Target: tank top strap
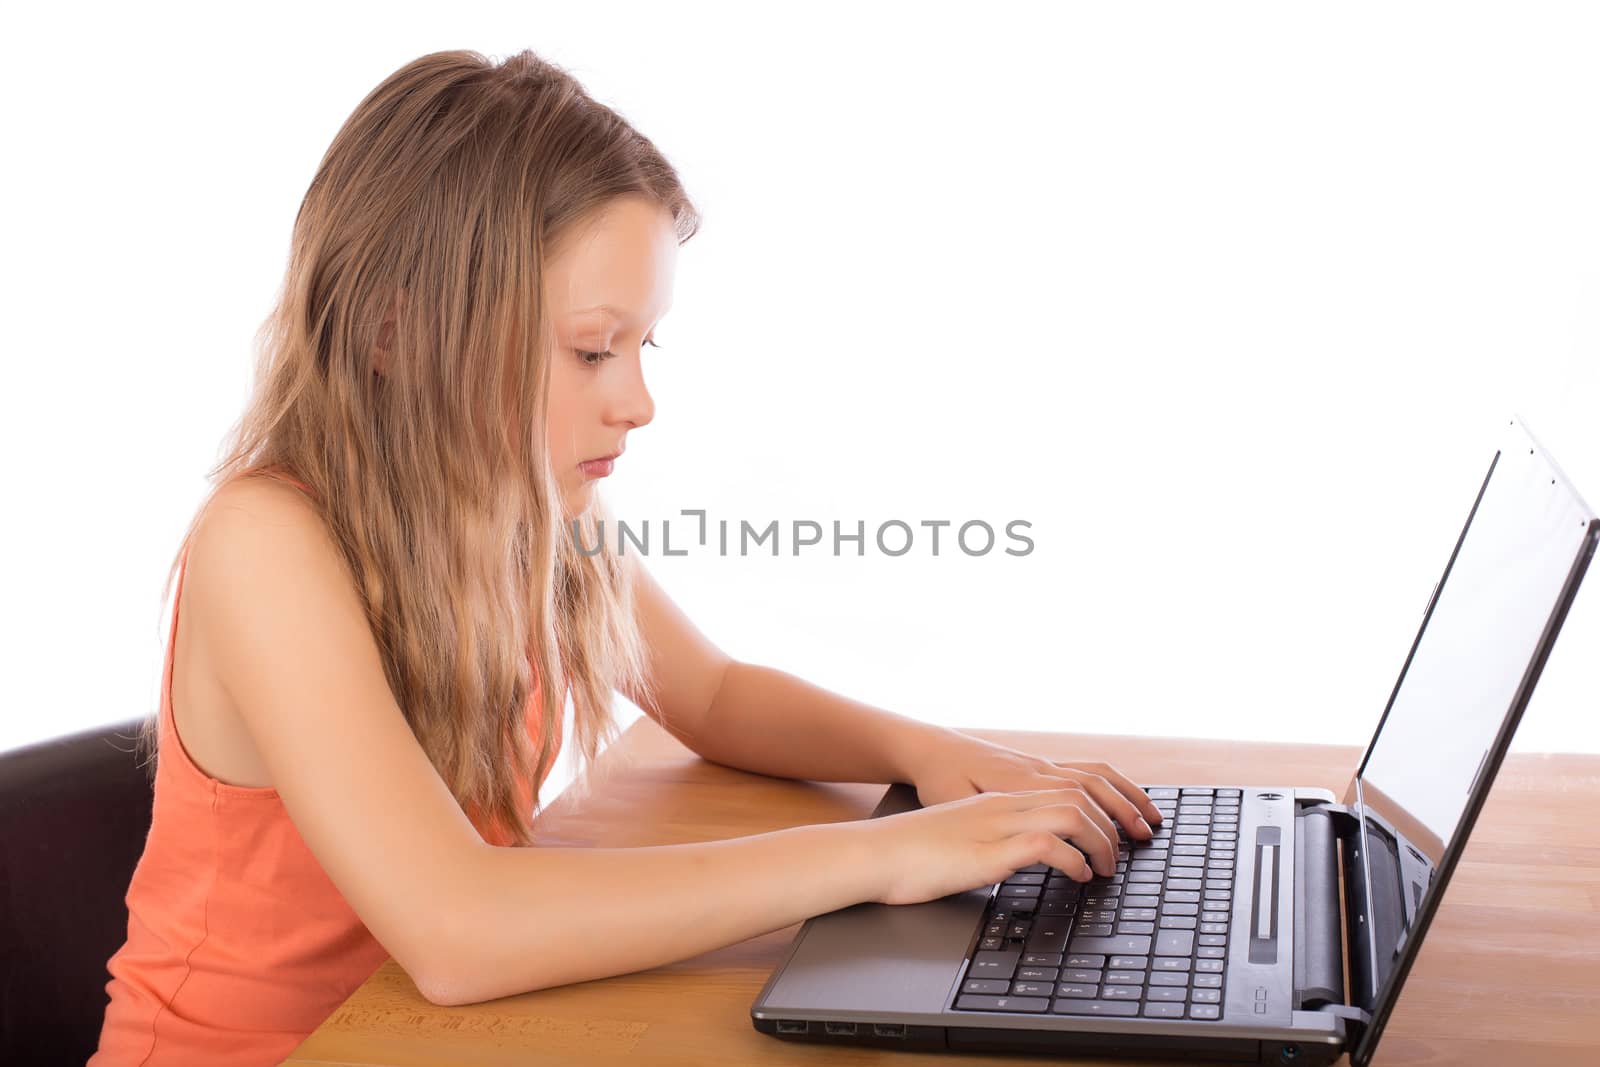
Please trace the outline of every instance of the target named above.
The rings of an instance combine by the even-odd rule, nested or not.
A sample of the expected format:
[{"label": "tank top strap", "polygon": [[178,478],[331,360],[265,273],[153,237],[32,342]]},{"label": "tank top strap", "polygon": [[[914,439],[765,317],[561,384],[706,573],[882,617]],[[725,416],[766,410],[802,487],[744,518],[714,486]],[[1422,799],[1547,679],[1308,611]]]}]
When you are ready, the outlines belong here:
[{"label": "tank top strap", "polygon": [[306,483],[293,476],[281,467],[269,465],[255,468],[251,468],[244,472],[248,474],[260,474],[284,481],[296,487],[315,501],[317,495]]}]

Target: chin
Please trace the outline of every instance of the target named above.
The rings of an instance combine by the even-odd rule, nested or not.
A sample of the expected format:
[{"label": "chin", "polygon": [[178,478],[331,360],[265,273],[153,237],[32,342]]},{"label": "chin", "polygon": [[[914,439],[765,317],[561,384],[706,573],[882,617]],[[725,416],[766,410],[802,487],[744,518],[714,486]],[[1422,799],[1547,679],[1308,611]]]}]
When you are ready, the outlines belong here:
[{"label": "chin", "polygon": [[594,486],[592,482],[587,482],[574,489],[567,489],[562,494],[562,505],[565,518],[569,520],[585,514],[591,509],[595,496]]}]

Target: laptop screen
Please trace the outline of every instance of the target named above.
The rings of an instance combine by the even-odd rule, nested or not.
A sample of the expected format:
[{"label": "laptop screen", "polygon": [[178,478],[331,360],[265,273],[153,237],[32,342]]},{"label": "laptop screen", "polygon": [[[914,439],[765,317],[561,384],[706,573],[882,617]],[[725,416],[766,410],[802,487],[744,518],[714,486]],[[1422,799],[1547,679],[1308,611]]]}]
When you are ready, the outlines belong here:
[{"label": "laptop screen", "polygon": [[1512,419],[1434,596],[1346,800],[1366,816],[1361,820],[1370,912],[1365,927],[1371,972],[1358,975],[1352,951],[1352,1000],[1375,1015],[1353,1062],[1364,1062],[1372,1048],[1464,842],[1594,549],[1600,522],[1520,421]]}]

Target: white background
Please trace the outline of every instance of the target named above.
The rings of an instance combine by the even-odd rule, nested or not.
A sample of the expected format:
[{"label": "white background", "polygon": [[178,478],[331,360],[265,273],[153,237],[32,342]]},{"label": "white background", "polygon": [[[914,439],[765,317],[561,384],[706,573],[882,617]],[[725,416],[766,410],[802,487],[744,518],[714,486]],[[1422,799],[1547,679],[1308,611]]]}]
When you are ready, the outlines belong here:
[{"label": "white background", "polygon": [[[158,592],[218,446],[249,390],[249,340],[281,281],[292,219],[319,157],[357,101],[391,71],[426,51],[469,47],[496,58],[528,46],[567,68],[665,150],[707,219],[680,256],[675,306],[645,359],[657,410],[604,488],[621,514],[657,523],[691,507],[736,522],[1029,521],[1031,555],[953,553],[849,556],[653,556],[649,565],[690,616],[727,651],[896,711],[945,725],[1363,743],[1377,719],[1507,419],[1520,413],[1591,503],[1600,504],[1600,14],[1581,4],[832,5],[518,4],[277,5],[259,10],[94,5],[27,17],[0,75],[8,104],[5,408],[7,590],[2,748],[154,710],[168,620]],[[1600,576],[1591,576],[1571,612],[1516,740],[1522,749],[1600,751]]]}]

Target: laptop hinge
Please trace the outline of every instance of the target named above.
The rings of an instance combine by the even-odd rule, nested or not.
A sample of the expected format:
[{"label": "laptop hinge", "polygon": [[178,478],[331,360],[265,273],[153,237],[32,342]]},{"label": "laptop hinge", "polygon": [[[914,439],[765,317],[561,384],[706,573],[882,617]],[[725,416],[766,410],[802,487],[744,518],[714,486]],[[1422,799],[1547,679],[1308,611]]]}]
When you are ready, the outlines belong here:
[{"label": "laptop hinge", "polygon": [[[1307,856],[1322,856],[1321,849],[1332,845],[1339,869],[1333,871],[1332,886],[1327,884],[1330,874],[1328,862],[1310,862],[1308,869],[1321,901],[1319,914],[1331,917],[1331,935],[1326,921],[1308,932],[1306,1008],[1358,1012],[1361,1019],[1370,1019],[1370,1014],[1363,1006],[1373,1004],[1376,971],[1370,935],[1371,910],[1366,900],[1366,879],[1362,864],[1360,824],[1355,809],[1346,805],[1312,801],[1301,809],[1302,825],[1314,840]],[[1328,987],[1341,958],[1346,958],[1348,981],[1331,985],[1337,996],[1327,997]],[[1342,869],[1344,896],[1344,927],[1341,938],[1338,904],[1338,873]],[[1331,936],[1332,966],[1326,961]],[[1319,970],[1310,969],[1313,962],[1319,962]]]},{"label": "laptop hinge", "polygon": [[1340,927],[1338,826],[1326,803],[1298,808],[1295,838],[1295,900],[1294,1007],[1310,1011],[1326,1004],[1342,1004],[1345,999],[1342,937]]},{"label": "laptop hinge", "polygon": [[1345,1049],[1354,1049],[1359,1045],[1372,1019],[1371,1014],[1362,1009],[1344,1004],[1328,1004],[1315,1009],[1346,1021]]}]

